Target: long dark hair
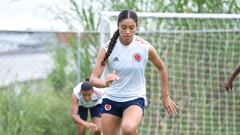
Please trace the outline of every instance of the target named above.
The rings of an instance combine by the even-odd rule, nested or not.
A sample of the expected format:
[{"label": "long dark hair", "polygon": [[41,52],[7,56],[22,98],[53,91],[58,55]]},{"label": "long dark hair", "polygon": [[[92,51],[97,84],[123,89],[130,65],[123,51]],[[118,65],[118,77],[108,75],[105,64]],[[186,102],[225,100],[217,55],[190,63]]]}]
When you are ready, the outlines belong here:
[{"label": "long dark hair", "polygon": [[[133,11],[129,10],[122,10],[119,15],[118,17],[118,21],[117,24],[118,26],[120,22],[125,19],[129,18],[133,19],[136,23],[137,25],[138,23],[138,18],[137,14]],[[101,63],[102,66],[104,66],[106,61],[112,52],[113,49],[116,43],[119,36],[119,30],[117,30],[113,35],[110,41],[107,52],[106,53],[104,59]]]}]

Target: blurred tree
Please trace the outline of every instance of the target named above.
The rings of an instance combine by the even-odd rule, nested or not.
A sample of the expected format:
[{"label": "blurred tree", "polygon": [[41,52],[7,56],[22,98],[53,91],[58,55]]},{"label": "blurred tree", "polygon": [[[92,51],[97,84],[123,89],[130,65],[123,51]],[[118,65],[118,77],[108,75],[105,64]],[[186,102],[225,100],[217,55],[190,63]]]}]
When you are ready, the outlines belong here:
[{"label": "blurred tree", "polygon": [[[59,11],[59,8],[53,9],[53,11],[57,13],[57,18],[68,24],[70,30],[77,30],[80,26],[84,31],[82,34],[81,39],[80,52],[77,51],[76,34],[74,38],[71,36],[67,36],[71,39],[70,41],[72,47],[71,49],[74,55],[74,60],[77,66],[77,53],[81,53],[81,78],[85,78],[89,77],[92,67],[93,61],[89,56],[95,58],[99,47],[98,37],[94,32],[96,33],[99,28],[99,15],[101,11],[119,11],[123,9],[130,9],[139,12],[152,12],[187,13],[240,13],[240,0],[156,0],[118,0],[120,1],[112,0],[92,0],[88,1],[84,0],[69,0],[70,3],[68,11]],[[187,23],[181,24],[188,28]],[[58,71],[62,71],[62,66],[59,70]],[[158,25],[160,26],[161,21]]]}]

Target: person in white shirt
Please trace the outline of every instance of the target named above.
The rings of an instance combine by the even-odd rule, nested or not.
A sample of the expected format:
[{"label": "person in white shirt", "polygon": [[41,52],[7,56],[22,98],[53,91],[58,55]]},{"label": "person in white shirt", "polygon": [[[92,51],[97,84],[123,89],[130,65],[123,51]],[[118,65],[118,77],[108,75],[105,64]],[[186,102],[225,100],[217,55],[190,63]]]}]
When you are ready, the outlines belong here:
[{"label": "person in white shirt", "polygon": [[178,106],[171,99],[168,94],[168,76],[167,71],[165,65],[158,55],[154,47],[147,42],[143,39],[135,35],[137,29],[138,23],[138,19],[137,15],[134,11],[128,10],[124,10],[120,12],[118,19],[118,23],[117,21],[118,28],[109,42],[108,42],[101,48],[97,57],[96,63],[91,75],[90,82],[93,86],[98,87],[106,87],[104,91],[104,96],[102,105],[103,109],[101,120],[102,120],[102,129],[103,135],[118,135],[120,128],[123,135],[137,135],[137,130],[141,123],[144,112],[144,106],[146,106],[146,83],[144,74],[146,65],[148,60],[152,62],[158,70],[160,74],[162,81],[162,98],[163,104],[167,111],[169,115],[176,115]]},{"label": "person in white shirt", "polygon": [[[86,81],[78,84],[73,90],[71,105],[71,116],[77,127],[77,131],[78,135],[85,135],[86,131],[87,128],[91,130],[94,134],[95,135],[101,135],[101,107],[103,92],[103,91],[104,90],[93,87],[89,82],[90,81]],[[92,122],[88,122],[87,119],[88,115],[88,111],[90,111]]]}]

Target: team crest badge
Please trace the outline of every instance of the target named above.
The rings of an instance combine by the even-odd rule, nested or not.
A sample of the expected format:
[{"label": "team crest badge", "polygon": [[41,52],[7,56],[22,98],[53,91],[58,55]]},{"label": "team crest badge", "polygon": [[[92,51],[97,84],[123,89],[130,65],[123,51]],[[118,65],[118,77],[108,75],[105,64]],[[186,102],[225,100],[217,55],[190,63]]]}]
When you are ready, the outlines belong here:
[{"label": "team crest badge", "polygon": [[133,60],[136,62],[140,62],[142,59],[142,57],[140,53],[137,53],[133,55]]},{"label": "team crest badge", "polygon": [[105,104],[104,108],[106,108],[104,109],[108,111],[112,109],[110,108],[113,107],[109,104]]}]

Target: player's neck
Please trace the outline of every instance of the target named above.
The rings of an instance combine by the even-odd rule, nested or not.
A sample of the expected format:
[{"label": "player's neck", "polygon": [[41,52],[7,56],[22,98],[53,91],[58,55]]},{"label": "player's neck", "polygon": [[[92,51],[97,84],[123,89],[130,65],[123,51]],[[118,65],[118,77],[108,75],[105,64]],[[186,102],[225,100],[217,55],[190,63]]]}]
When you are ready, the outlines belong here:
[{"label": "player's neck", "polygon": [[121,37],[119,37],[119,40],[122,45],[127,46],[131,44],[134,39],[134,35],[133,38],[128,41],[124,41],[126,40],[121,39]]}]

